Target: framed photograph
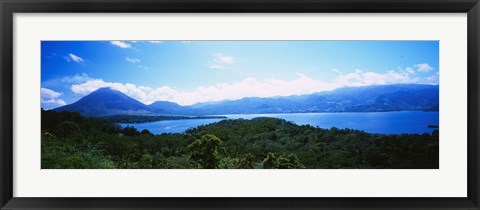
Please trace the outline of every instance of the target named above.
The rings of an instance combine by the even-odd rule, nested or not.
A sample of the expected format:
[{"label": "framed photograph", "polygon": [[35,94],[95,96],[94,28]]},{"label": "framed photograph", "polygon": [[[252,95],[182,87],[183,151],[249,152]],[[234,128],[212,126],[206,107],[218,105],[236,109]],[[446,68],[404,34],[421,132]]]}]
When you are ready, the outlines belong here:
[{"label": "framed photograph", "polygon": [[1,1],[1,50],[1,128],[0,209],[213,209],[333,209],[366,209],[375,208],[398,209],[479,209],[478,83],[479,79],[479,0],[392,1],[264,1],[120,1]]}]

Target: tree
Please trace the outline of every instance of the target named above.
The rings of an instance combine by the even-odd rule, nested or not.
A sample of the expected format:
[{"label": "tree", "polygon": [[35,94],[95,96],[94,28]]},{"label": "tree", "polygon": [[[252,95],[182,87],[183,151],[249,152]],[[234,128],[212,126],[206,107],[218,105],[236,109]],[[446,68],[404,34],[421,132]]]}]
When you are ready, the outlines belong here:
[{"label": "tree", "polygon": [[278,159],[278,168],[281,169],[301,169],[306,167],[303,165],[295,154],[291,154],[287,156],[283,155],[281,155]]},{"label": "tree", "polygon": [[153,134],[148,130],[147,129],[143,129],[140,134],[144,135],[153,136]]},{"label": "tree", "polygon": [[263,168],[266,169],[274,169],[278,167],[277,164],[277,159],[274,153],[270,152],[269,152],[266,157],[262,162]]},{"label": "tree", "polygon": [[128,126],[123,129],[123,134],[126,136],[137,136],[141,133],[134,127]]},{"label": "tree", "polygon": [[65,138],[74,138],[78,135],[80,135],[80,129],[78,125],[74,122],[70,121],[65,121],[60,123],[56,126],[55,127],[52,132],[57,136],[60,138],[64,139]]},{"label": "tree", "polygon": [[274,153],[269,152],[266,157],[262,162],[264,170],[265,169],[301,169],[306,167],[300,162],[300,161],[297,156],[293,153],[287,156],[285,155],[281,155],[277,158]]},{"label": "tree", "polygon": [[200,139],[196,139],[193,143],[188,146],[190,150],[190,160],[191,160],[199,164],[203,168],[210,169],[217,168],[218,164],[220,160],[220,156],[218,150],[223,143],[224,142],[214,135],[210,134],[204,134]]},{"label": "tree", "polygon": [[238,166],[237,168],[244,169],[254,169],[255,167],[255,163],[253,155],[251,153],[247,153],[243,155],[242,156],[239,161]]}]

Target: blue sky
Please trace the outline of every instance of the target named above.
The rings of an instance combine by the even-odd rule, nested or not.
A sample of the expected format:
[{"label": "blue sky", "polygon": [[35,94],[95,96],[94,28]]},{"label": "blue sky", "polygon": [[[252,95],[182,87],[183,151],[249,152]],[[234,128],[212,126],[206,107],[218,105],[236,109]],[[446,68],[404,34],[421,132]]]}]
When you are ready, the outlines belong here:
[{"label": "blue sky", "polygon": [[184,105],[188,105],[200,102],[251,97],[264,97],[307,94],[320,91],[330,90],[341,87],[408,83],[429,84],[438,84],[439,46],[437,41],[42,41],[41,52],[42,108],[49,109],[72,103],[101,87],[112,87],[144,103],[149,104],[155,101],[171,101]]}]

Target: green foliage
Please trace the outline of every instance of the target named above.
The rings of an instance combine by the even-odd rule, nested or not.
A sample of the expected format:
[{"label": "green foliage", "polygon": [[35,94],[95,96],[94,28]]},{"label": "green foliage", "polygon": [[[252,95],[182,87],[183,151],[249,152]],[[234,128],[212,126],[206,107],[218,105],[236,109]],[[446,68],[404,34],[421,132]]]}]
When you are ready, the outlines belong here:
[{"label": "green foliage", "polygon": [[174,166],[169,159],[163,156],[162,154],[158,153],[151,155],[147,153],[145,154],[143,154],[140,159],[136,168],[146,169],[165,168],[174,168]]},{"label": "green foliage", "polygon": [[42,168],[138,168],[147,169],[152,168],[179,169],[200,168],[245,169],[261,168],[270,169],[287,169],[310,168],[314,169],[353,168],[393,168],[410,169],[415,168],[434,169],[439,167],[439,131],[435,130],[430,134],[412,134],[394,135],[372,134],[350,129],[323,129],[307,125],[300,126],[284,120],[269,118],[258,118],[251,120],[225,120],[191,129],[183,134],[166,134],[154,135],[147,130],[139,131],[133,127],[121,128],[117,125],[96,118],[85,118],[76,113],[46,111],[42,110],[41,150]]},{"label": "green foliage", "polygon": [[145,129],[144,129],[139,133],[143,135],[153,136],[153,135],[149,130]]},{"label": "green foliage", "polygon": [[73,141],[63,141],[48,133],[42,134],[41,156],[42,168],[77,169],[109,168],[113,168],[112,162],[102,156],[101,150],[99,149],[98,145],[93,145],[87,142],[77,143]]},{"label": "green foliage", "polygon": [[300,161],[295,154],[291,154],[287,156],[283,155],[280,156],[277,161],[278,166],[276,167],[279,169],[300,169],[305,168],[304,166]]},{"label": "green foliage", "polygon": [[190,159],[195,162],[199,164],[201,168],[212,169],[217,167],[220,160],[220,156],[218,151],[220,146],[224,143],[215,135],[207,134],[198,139],[197,139],[191,144],[187,147],[190,149]]},{"label": "green foliage", "polygon": [[287,156],[285,155],[281,155],[278,157],[273,153],[269,152],[271,153],[268,153],[264,160],[262,162],[263,168],[268,169],[301,169],[306,167],[303,165],[295,154],[291,154]]},{"label": "green foliage", "polygon": [[80,133],[80,131],[79,126],[75,123],[71,121],[65,121],[55,126],[52,133],[61,138],[73,137],[73,136],[77,137]]},{"label": "green foliage", "polygon": [[221,159],[218,165],[218,168],[223,169],[236,169],[238,167],[239,163],[239,159],[237,158],[232,158],[226,157]]},{"label": "green foliage", "polygon": [[140,135],[140,133],[136,128],[129,126],[128,126],[124,128],[122,132],[125,136],[136,136]]},{"label": "green foliage", "polygon": [[278,161],[274,153],[269,152],[265,158],[262,162],[263,168],[266,169],[273,169],[278,168]]},{"label": "green foliage", "polygon": [[237,168],[242,169],[254,169],[255,167],[255,161],[253,155],[251,153],[247,153],[243,155],[242,155],[238,163],[238,164]]}]

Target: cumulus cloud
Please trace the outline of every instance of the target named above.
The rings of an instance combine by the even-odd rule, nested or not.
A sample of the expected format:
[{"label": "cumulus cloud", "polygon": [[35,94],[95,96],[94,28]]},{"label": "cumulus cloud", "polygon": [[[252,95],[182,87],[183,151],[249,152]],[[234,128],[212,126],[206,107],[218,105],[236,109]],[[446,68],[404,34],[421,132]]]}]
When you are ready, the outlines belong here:
[{"label": "cumulus cloud", "polygon": [[209,64],[209,68],[214,69],[224,69],[228,67],[226,66],[233,64],[234,62],[234,58],[230,56],[227,56],[219,53],[215,53],[217,54],[214,54],[213,62],[210,66]]},{"label": "cumulus cloud", "polygon": [[320,82],[300,73],[297,73],[297,78],[293,80],[270,79],[260,80],[250,77],[244,79],[238,82],[232,83],[221,83],[211,86],[200,86],[193,90],[189,91],[178,91],[171,87],[167,86],[163,86],[158,88],[154,88],[143,86],[138,86],[128,83],[118,83],[106,82],[101,79],[90,80],[84,83],[71,86],[71,90],[78,95],[86,95],[102,87],[110,87],[113,89],[118,90],[144,103],[149,104],[153,102],[162,100],[171,101],[184,105],[189,105],[200,102],[213,101],[217,101],[227,99],[240,99],[246,97],[262,97],[283,96],[305,94],[311,93],[323,90],[331,90],[336,88],[331,84]]},{"label": "cumulus cloud", "polygon": [[62,95],[62,93],[57,92],[50,89],[45,88],[41,88],[41,94],[42,98],[56,98]]},{"label": "cumulus cloud", "polygon": [[121,41],[111,41],[110,43],[121,48],[130,48],[132,47],[129,43]]},{"label": "cumulus cloud", "polygon": [[125,57],[125,61],[132,63],[138,63],[142,61],[136,58],[133,58]]},{"label": "cumulus cloud", "polygon": [[407,72],[398,72],[391,70],[386,73],[382,74],[373,72],[364,72],[358,69],[355,72],[342,75],[336,78],[334,82],[338,87],[347,86],[363,86],[374,85],[397,84],[401,84],[414,83],[418,81],[418,78],[411,78]]},{"label": "cumulus cloud", "polygon": [[65,101],[64,101],[58,98],[63,94],[47,88],[41,88],[41,99],[42,107],[48,109],[60,106],[66,105]]},{"label": "cumulus cloud", "polygon": [[[100,88],[105,87],[110,87],[114,84],[118,84],[116,83],[109,83],[105,82],[101,79],[92,79],[94,80],[90,80],[84,83],[79,84],[75,84],[71,86],[71,90],[75,93],[81,95],[86,95]],[[117,83],[120,84],[122,83]]]},{"label": "cumulus cloud", "polygon": [[409,67],[408,67],[404,70],[407,72],[411,74],[415,74],[415,70],[413,68]]},{"label": "cumulus cloud", "polygon": [[421,64],[417,64],[413,66],[417,68],[417,71],[422,72],[429,72],[433,70],[433,69],[429,64],[425,63]]},{"label": "cumulus cloud", "polygon": [[331,71],[336,73],[339,74],[343,74],[341,71],[335,68],[332,68]]},{"label": "cumulus cloud", "polygon": [[421,78],[401,69],[396,71],[392,70],[382,73],[371,72],[357,69],[353,72],[345,73],[337,69],[331,71],[340,73],[332,82],[326,82],[312,78],[304,74],[297,72],[295,77],[290,80],[274,78],[270,78],[261,80],[251,77],[247,77],[232,83],[219,83],[208,86],[200,86],[188,91],[181,91],[169,86],[154,87],[138,86],[134,84],[110,82],[99,79],[92,79],[82,83],[71,86],[71,90],[82,97],[102,87],[110,87],[113,89],[118,90],[146,104],[152,103],[156,101],[168,101],[175,102],[182,105],[191,105],[200,102],[240,99],[246,97],[261,97],[284,96],[308,94],[316,92],[332,90],[340,87],[355,86],[382,85],[393,84],[426,83],[434,84],[438,81],[438,77]]},{"label": "cumulus cloud", "polygon": [[417,71],[418,72],[429,72],[433,70],[433,66],[432,68],[428,63],[423,63],[421,64],[416,64],[410,67],[405,67],[407,68],[403,69],[400,67],[398,67],[400,71],[404,71],[408,73],[408,74],[412,74],[415,75]]},{"label": "cumulus cloud", "polygon": [[434,84],[438,84],[439,76],[438,74],[435,74],[426,78],[424,79],[428,82],[426,83]]},{"label": "cumulus cloud", "polygon": [[163,42],[164,41],[146,41],[150,43],[159,44]]}]

